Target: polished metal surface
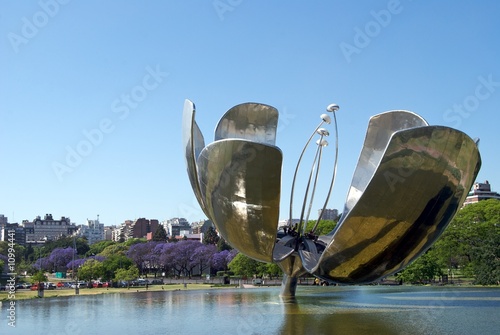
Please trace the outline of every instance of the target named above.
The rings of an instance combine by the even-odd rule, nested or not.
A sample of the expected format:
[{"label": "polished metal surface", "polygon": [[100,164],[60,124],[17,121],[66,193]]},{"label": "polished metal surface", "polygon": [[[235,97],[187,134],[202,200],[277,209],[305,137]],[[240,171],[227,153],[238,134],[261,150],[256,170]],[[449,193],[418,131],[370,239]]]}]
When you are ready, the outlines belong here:
[{"label": "polished metal surface", "polygon": [[196,161],[205,145],[203,136],[195,120],[195,106],[193,102],[187,99],[186,99],[184,104],[183,113],[183,125],[182,129],[183,141],[183,148],[184,150],[188,176],[193,190],[202,210],[208,215],[207,210],[202,198],[198,178],[198,174]]},{"label": "polished metal surface", "polygon": [[428,126],[427,122],[417,114],[406,111],[390,111],[373,116],[370,118],[362,150],[352,180],[345,204],[344,213],[349,212],[354,206],[362,195],[380,162],[392,135],[397,131],[417,127]]},{"label": "polished metal surface", "polygon": [[[203,137],[195,121],[195,105],[186,99],[183,114],[183,143],[190,182],[201,207],[205,213],[215,224],[219,232],[230,245],[252,258],[266,262],[272,262],[274,248],[276,240],[280,198],[282,153],[277,147],[265,143],[274,143],[278,112],[273,107],[254,103],[242,104],[230,109],[220,121],[216,131],[216,141],[205,147]],[[239,128],[256,130],[238,134],[246,139],[223,139]],[[288,248],[282,247],[281,252],[289,252]],[[264,127],[265,131],[260,131]]]},{"label": "polished metal surface", "polygon": [[228,139],[214,142],[204,148],[198,160],[199,176],[202,198],[207,207],[209,216],[213,221],[221,235],[236,249],[254,259],[266,262],[272,262],[273,249],[276,241],[277,229],[279,218],[279,205],[281,182],[281,174],[282,152],[276,147],[238,139]]},{"label": "polished metal surface", "polygon": [[[215,142],[205,146],[203,137],[195,121],[195,108],[193,103],[186,99],[183,120],[183,143],[190,182],[202,209],[228,243],[244,254],[256,260],[277,263],[284,272],[282,296],[294,296],[298,277],[308,272],[318,277],[338,283],[369,283],[401,270],[429,248],[436,241],[462,204],[480,169],[481,160],[476,141],[458,130],[440,126],[431,126],[419,115],[406,111],[391,111],[374,116],[370,119],[364,143],[346,200],[341,220],[332,232],[320,237],[292,226],[277,231],[280,204],[282,152],[275,146],[278,112],[275,108],[263,104],[247,103],[233,107],[222,117],[215,131]],[[322,125],[332,120],[328,115],[322,114],[322,121],[304,147],[293,177],[290,207],[293,203],[293,191],[298,169],[305,150],[315,134],[320,136],[319,145],[329,133]],[[314,197],[323,146],[319,146],[308,181]],[[326,110],[333,112],[336,142],[334,151],[338,152],[336,113],[339,105],[332,104]],[[337,158],[335,154],[331,184],[323,209],[326,208],[335,177]],[[306,192],[302,207],[301,220],[304,215],[308,196]],[[313,204],[310,199],[307,218]]]},{"label": "polished metal surface", "polygon": [[244,103],[239,105],[235,106],[228,110],[220,120],[215,131],[215,142],[222,139],[237,138],[250,140],[271,145],[275,145],[278,119],[278,112],[276,108],[268,105],[256,103]]},{"label": "polished metal surface", "polygon": [[425,251],[436,241],[462,204],[476,177],[481,164],[479,153],[474,141],[464,133],[450,128],[437,126],[427,126],[398,131],[392,136],[376,170],[365,189],[352,209],[344,214],[328,245],[319,258],[307,251],[302,251],[304,267],[314,275],[340,283],[368,283],[393,273],[403,268]]}]

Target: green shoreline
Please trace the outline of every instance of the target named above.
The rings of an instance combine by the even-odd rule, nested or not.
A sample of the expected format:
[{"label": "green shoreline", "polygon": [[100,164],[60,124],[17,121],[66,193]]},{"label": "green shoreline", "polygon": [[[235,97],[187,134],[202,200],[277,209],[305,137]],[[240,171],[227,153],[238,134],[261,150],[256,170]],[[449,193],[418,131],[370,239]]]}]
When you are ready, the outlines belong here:
[{"label": "green shoreline", "polygon": [[[121,288],[83,288],[79,289],[79,295],[97,295],[102,294],[125,293],[150,292],[173,291],[203,290],[210,289],[235,288],[237,285],[228,285],[222,286],[211,284],[199,284],[189,283],[185,285],[180,284],[151,285],[147,288],[143,286],[139,287]],[[42,299],[56,297],[65,297],[76,296],[75,289],[64,288],[58,289],[60,288],[52,290],[44,290],[44,298],[38,298],[37,291],[28,290],[28,289],[17,290],[13,295],[13,297],[9,297],[9,291],[0,291],[0,302],[7,301],[14,301],[32,299]]]}]

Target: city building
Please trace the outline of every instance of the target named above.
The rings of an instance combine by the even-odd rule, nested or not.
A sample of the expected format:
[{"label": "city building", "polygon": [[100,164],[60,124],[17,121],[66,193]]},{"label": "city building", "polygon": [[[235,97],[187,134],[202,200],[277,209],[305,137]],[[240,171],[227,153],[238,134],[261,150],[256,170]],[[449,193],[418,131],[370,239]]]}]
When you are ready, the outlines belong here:
[{"label": "city building", "polygon": [[[152,233],[154,234],[159,225],[159,221],[156,219],[151,219],[149,220],[144,218],[140,218],[133,221],[127,220],[122,224],[120,228],[120,232],[118,236],[118,242],[120,239],[127,240],[133,238],[146,238],[148,233]],[[115,233],[115,238],[117,237]]]},{"label": "city building", "polygon": [[134,221],[130,220],[125,220],[113,233],[113,241],[120,242],[125,241],[130,232],[131,226],[132,225]]},{"label": "city building", "polygon": [[78,228],[75,224],[70,222],[70,218],[64,216],[57,220],[53,218],[52,214],[46,214],[43,219],[38,215],[33,221],[23,220],[22,224],[21,224],[25,231],[25,242],[31,244],[45,243],[45,241],[54,240],[64,236],[71,236],[76,232]]},{"label": "city building", "polygon": [[82,237],[86,238],[89,245],[91,245],[97,242],[101,241],[105,239],[105,233],[104,224],[99,222],[99,215],[96,220],[91,220],[87,219],[87,225],[81,225],[75,233],[76,236]]},{"label": "city building", "polygon": [[[165,223],[164,223],[167,234],[168,235],[172,237],[181,236],[183,236],[186,234],[190,234],[191,232],[191,226],[187,220],[183,218],[172,218],[174,219],[170,219]],[[183,231],[182,235],[181,235],[181,231]]]},{"label": "city building", "polygon": [[0,241],[11,241],[13,237],[14,243],[20,245],[25,245],[25,240],[26,238],[25,233],[25,229],[17,223],[9,223],[7,217],[3,215],[0,215]]},{"label": "city building", "polygon": [[202,221],[191,223],[191,234],[203,234],[211,227],[215,228],[215,226],[211,220],[204,220]]},{"label": "city building", "polygon": [[200,234],[191,234],[181,235],[175,236],[175,239],[178,240],[191,240],[198,241],[202,243],[203,241],[204,234],[202,233]]},{"label": "city building", "polygon": [[491,191],[491,186],[487,179],[484,183],[475,183],[472,190],[469,193],[464,202],[463,207],[469,204],[476,203],[483,200],[491,199],[495,199],[500,200],[500,194],[496,192]]},{"label": "city building", "polygon": [[337,209],[325,209],[322,216],[321,214],[323,209],[320,209],[319,211],[318,209],[318,217],[321,216],[321,220],[326,220],[337,221],[337,219],[339,215],[339,213]]},{"label": "city building", "polygon": [[112,225],[114,226],[105,226],[104,229],[105,240],[110,240],[114,241],[114,237],[115,231],[119,231],[118,230],[116,226],[117,225]]}]

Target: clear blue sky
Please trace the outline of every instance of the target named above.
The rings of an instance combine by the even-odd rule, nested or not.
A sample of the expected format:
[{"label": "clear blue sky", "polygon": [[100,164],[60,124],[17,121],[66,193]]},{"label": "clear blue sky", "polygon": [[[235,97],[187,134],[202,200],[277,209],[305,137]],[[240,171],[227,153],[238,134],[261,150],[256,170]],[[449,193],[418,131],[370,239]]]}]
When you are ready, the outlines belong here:
[{"label": "clear blue sky", "polygon": [[[300,151],[328,104],[337,103],[341,108],[338,115],[340,152],[336,185],[328,207],[342,209],[361,148],[370,116],[393,109],[405,109],[419,114],[431,124],[451,126],[479,138],[483,164],[477,181],[489,180],[494,190],[500,191],[499,155],[500,57],[500,3],[496,1],[344,1],[132,1],[20,1],[0,0],[0,211],[14,223],[50,212],[56,217],[68,216],[79,225],[99,214],[102,222],[109,226],[140,217],[166,219],[180,216],[192,221],[205,218],[196,201],[188,181],[181,143],[182,107],[187,97],[197,105],[197,119],[207,143],[213,141],[213,131],[219,119],[230,107],[243,102],[262,102],[276,107],[281,112],[277,142],[284,154],[280,218],[287,218],[292,174]],[[311,218],[316,218],[326,190],[320,187]],[[323,183],[329,183],[329,168],[324,167]],[[302,194],[303,177],[296,192]],[[83,153],[79,160],[71,151]]]}]

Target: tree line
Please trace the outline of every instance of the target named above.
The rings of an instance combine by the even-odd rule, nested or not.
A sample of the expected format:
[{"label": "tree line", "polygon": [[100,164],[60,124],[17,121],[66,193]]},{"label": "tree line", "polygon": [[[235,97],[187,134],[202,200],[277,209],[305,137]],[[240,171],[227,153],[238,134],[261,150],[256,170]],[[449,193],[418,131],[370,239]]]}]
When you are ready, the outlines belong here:
[{"label": "tree line", "polygon": [[449,281],[458,275],[471,279],[473,284],[484,285],[500,285],[500,200],[490,199],[467,205],[461,209],[453,219],[442,235],[430,249],[402,271],[396,277],[408,283],[424,283],[431,282],[439,278],[447,277]]},{"label": "tree line", "polygon": [[[202,242],[197,241],[168,239],[163,227],[159,226],[151,242],[144,239],[131,239],[124,242],[102,241],[89,246],[84,238],[65,237],[54,241],[50,241],[40,247],[23,247],[16,244],[16,269],[33,274],[39,271],[77,273],[82,280],[131,280],[142,275],[191,277],[195,274],[225,272],[229,271],[239,276],[281,276],[281,271],[276,264],[262,263],[249,258],[233,249],[211,227],[206,233]],[[435,244],[415,261],[402,271],[396,274],[396,278],[407,283],[425,283],[459,274],[471,278],[475,284],[488,285],[500,285],[500,201],[492,199],[469,205],[460,210]],[[314,233],[318,235],[326,234],[335,228],[336,222],[322,219]],[[0,242],[0,267],[6,262],[7,242]],[[316,222],[309,221],[305,231],[310,231]]]}]

